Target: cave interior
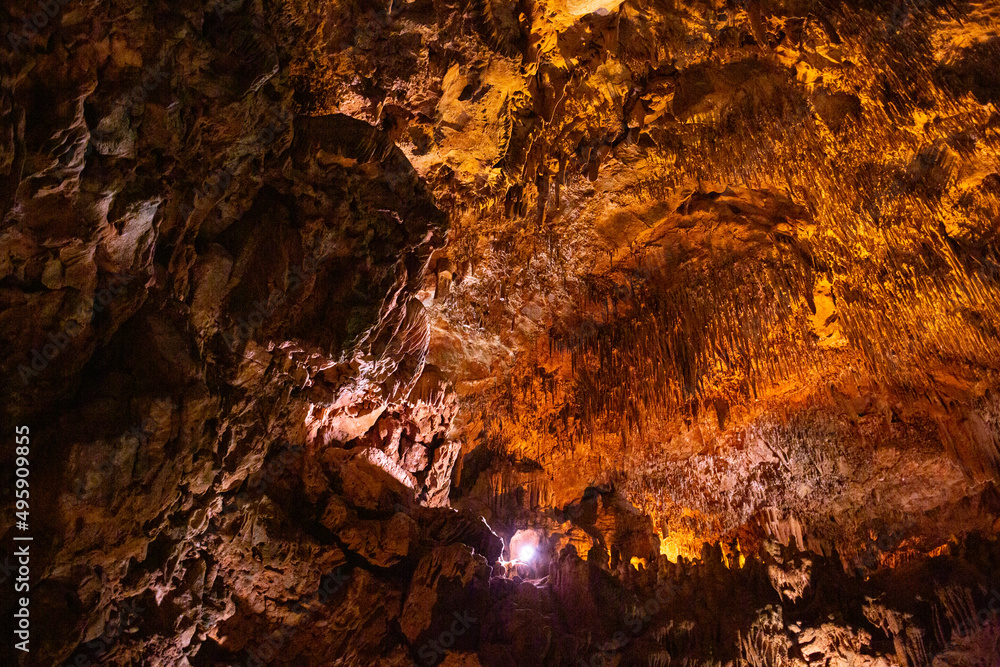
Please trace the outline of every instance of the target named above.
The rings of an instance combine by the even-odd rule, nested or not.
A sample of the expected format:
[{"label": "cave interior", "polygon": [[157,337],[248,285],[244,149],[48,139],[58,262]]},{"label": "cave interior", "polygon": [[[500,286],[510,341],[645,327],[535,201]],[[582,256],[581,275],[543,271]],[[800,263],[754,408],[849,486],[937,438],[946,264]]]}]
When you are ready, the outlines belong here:
[{"label": "cave interior", "polygon": [[[999,667],[1000,640],[1000,1],[975,0],[6,0],[0,10],[0,382],[3,558],[4,665],[63,666],[300,667]],[[30,544],[30,576],[19,578],[15,555]],[[17,636],[20,608],[30,609],[30,644]]]}]

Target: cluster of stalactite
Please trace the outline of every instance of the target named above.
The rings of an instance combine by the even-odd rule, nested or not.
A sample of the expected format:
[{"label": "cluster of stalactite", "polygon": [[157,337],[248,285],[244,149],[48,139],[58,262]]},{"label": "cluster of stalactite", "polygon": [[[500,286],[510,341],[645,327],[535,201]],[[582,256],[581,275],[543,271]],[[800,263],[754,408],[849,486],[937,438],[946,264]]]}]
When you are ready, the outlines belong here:
[{"label": "cluster of stalactite", "polygon": [[[729,43],[728,33],[745,29],[759,33],[759,20],[739,12],[715,25],[715,19],[705,19],[707,34],[696,37],[685,31],[684,22],[706,10],[697,3],[681,3],[673,8],[658,7],[651,17],[645,3],[625,3],[617,17],[587,17],[587,35],[607,51],[580,53],[578,66],[569,68],[546,53],[528,53],[538,58],[532,96],[515,95],[506,110],[516,119],[505,128],[502,157],[497,163],[504,177],[492,185],[497,191],[476,191],[474,208],[521,219],[536,211],[541,222],[545,211],[559,207],[559,190],[570,180],[584,176],[594,182],[603,166],[623,152],[635,151],[669,169],[639,179],[638,191],[677,187],[689,176],[735,175],[730,181],[748,184],[779,184],[793,190],[802,182],[781,167],[789,161],[822,162],[826,153],[822,144],[794,142],[783,152],[775,141],[760,141],[799,134],[849,131],[853,125],[838,114],[834,119],[819,109],[810,89],[819,85],[837,86],[829,92],[846,97],[854,120],[864,117],[864,125],[893,129],[915,111],[935,110],[934,132],[947,134],[950,128],[968,129],[972,109],[960,101],[962,76],[936,66],[928,34],[936,20],[961,18],[961,11],[953,5],[898,7],[883,2],[867,8],[854,8],[845,3],[818,2],[786,11],[796,15],[817,17],[826,41],[853,55],[862,56],[839,81],[805,85],[771,51],[773,35],[756,35],[764,49]],[[722,108],[684,120],[669,114],[644,127],[643,96],[672,94],[686,83],[675,64],[691,58],[692,39],[706,40],[702,48],[726,77],[747,79],[747,84]],[[516,21],[497,18],[498,9],[510,3],[490,2],[481,10],[489,27],[485,40],[492,47],[525,38]],[[781,39],[799,48],[805,31],[803,19],[777,15],[768,18],[784,25]],[[504,39],[490,34],[501,21],[511,28]],[[639,33],[650,30],[659,40],[654,49]],[[499,50],[512,57],[525,56],[505,47]],[[986,62],[991,55],[988,48],[977,54]],[[873,101],[862,111],[859,98]],[[875,148],[884,153],[888,144],[878,142]],[[923,140],[912,136],[906,147]]]},{"label": "cluster of stalactite", "polygon": [[632,315],[610,316],[606,322],[588,322],[582,332],[556,341],[569,346],[575,372],[577,404],[584,422],[612,414],[625,440],[634,431],[642,435],[646,415],[697,417],[698,404],[705,401],[715,409],[721,424],[730,406],[757,395],[762,384],[802,371],[803,361],[812,350],[806,321],[802,277],[784,266],[730,262],[725,266],[693,266],[669,276],[647,279],[630,309]]},{"label": "cluster of stalactite", "polygon": [[[981,174],[1000,171],[1000,122],[977,84],[997,56],[990,45],[964,50],[960,62],[941,61],[932,36],[942,23],[961,18],[961,9],[949,4],[831,3],[772,10],[770,34],[761,33],[760,18],[737,16],[696,49],[681,18],[703,10],[683,3],[641,22],[648,3],[623,4],[619,17],[587,17],[589,39],[607,46],[603,54],[584,54],[571,67],[540,54],[532,94],[510,99],[500,177],[473,198],[457,196],[452,254],[476,278],[460,286],[450,308],[484,329],[509,330],[531,291],[579,298],[572,317],[550,328],[550,352],[567,355],[573,368],[570,384],[526,354],[487,402],[493,436],[529,452],[541,437],[560,446],[582,436],[603,441],[612,432],[623,441],[655,440],[655,423],[682,416],[689,423],[711,413],[720,427],[738,417],[744,405],[784,380],[844,368],[902,391],[925,392],[928,371],[940,361],[979,375],[996,372],[1000,349],[1000,178]],[[809,224],[768,231],[771,246],[691,258],[635,257],[600,275],[580,276],[596,246],[572,217],[588,181],[595,182],[608,164],[635,169],[615,186],[615,204],[640,207],[691,193],[712,196],[704,187],[732,185],[779,195],[801,206]],[[531,12],[517,20],[508,3],[492,2],[481,8],[494,40],[510,58],[529,54]],[[804,53],[807,39],[837,48],[842,62],[804,75],[781,58],[775,45]],[[846,346],[827,351],[816,338],[814,292],[827,284],[835,323]],[[713,81],[721,102],[705,113],[684,112],[701,80]],[[730,44],[722,33],[742,26],[748,20],[757,45]],[[674,101],[648,125],[650,95]],[[696,65],[690,49],[712,51],[711,62]],[[485,259],[480,234],[494,240]],[[636,31],[658,36],[652,43]]]},{"label": "cluster of stalactite", "polygon": [[[558,338],[555,346],[572,353],[578,404],[583,421],[603,421],[602,427],[641,436],[646,415],[693,411],[692,403],[715,406],[756,395],[761,386],[800,372],[828,357],[816,354],[805,320],[816,280],[830,281],[839,325],[849,345],[850,363],[882,381],[903,386],[919,385],[929,360],[945,358],[995,370],[1000,346],[1000,254],[998,250],[998,189],[988,178],[977,187],[958,187],[963,166],[973,161],[995,170],[1000,139],[995,115],[970,94],[959,94],[932,64],[928,44],[915,29],[904,38],[872,13],[843,10],[837,25],[846,50],[857,56],[852,75],[858,83],[860,118],[832,133],[789,74],[761,66],[780,82],[768,91],[739,97],[710,123],[676,123],[650,131],[664,169],[635,188],[633,196],[642,201],[673,191],[692,177],[782,192],[809,208],[814,224],[807,253],[783,252],[779,238],[771,261],[740,257],[648,277],[639,291],[629,289],[615,317],[585,317],[574,331]],[[585,311],[593,312],[622,297],[621,282],[596,283],[586,293]],[[921,113],[930,118],[917,133],[912,119]]]}]

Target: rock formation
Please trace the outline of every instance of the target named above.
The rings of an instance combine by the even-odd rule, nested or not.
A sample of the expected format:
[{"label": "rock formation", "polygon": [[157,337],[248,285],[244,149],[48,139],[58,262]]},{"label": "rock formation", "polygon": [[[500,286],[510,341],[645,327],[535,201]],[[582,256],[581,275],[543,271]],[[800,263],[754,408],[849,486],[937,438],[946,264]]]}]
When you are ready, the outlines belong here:
[{"label": "rock formation", "polygon": [[[12,0],[0,9],[0,371],[4,624],[3,665],[564,666],[1000,666],[1000,6],[991,0],[237,0],[130,3],[89,0]],[[30,651],[17,650],[15,537],[31,534]],[[22,467],[30,467],[30,499],[20,506],[14,497]],[[15,449],[13,426],[30,431],[30,452]]]}]

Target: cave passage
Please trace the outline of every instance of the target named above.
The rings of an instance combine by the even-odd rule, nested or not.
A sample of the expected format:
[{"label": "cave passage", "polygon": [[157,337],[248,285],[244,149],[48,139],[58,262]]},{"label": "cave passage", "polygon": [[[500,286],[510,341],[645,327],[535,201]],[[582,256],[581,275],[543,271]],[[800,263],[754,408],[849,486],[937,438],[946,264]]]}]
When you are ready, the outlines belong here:
[{"label": "cave passage", "polygon": [[1,665],[79,667],[1000,667],[1000,2],[978,0],[6,0],[0,10],[0,498]]}]

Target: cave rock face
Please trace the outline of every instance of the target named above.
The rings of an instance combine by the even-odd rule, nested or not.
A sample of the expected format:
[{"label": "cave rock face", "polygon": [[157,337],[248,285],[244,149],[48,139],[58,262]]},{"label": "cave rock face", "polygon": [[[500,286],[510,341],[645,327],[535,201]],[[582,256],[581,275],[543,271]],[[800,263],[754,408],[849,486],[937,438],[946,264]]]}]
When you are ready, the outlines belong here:
[{"label": "cave rock face", "polygon": [[[300,0],[155,3],[11,0],[0,12],[0,412],[30,433],[31,652],[4,646],[4,665],[489,665],[921,666],[1000,665],[1000,8],[991,0],[747,0]],[[1,533],[13,544],[17,453],[5,446]],[[20,601],[3,595],[3,613],[11,619]],[[13,559],[0,572],[10,587]]]}]

